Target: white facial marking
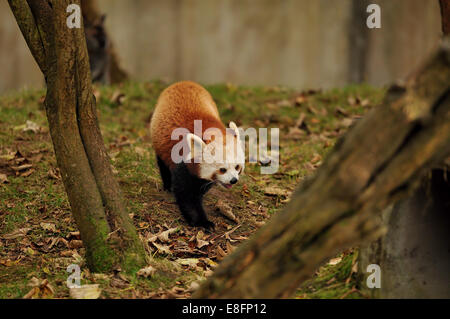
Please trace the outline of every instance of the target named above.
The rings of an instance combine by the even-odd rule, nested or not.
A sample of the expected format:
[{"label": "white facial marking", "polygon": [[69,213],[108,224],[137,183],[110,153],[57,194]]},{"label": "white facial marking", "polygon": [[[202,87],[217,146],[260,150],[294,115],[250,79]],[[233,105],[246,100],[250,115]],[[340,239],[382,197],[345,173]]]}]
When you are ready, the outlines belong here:
[{"label": "white facial marking", "polygon": [[[203,152],[204,160],[200,165],[200,177],[204,179],[211,180],[214,178],[222,185],[228,188],[239,180],[239,174],[243,171],[245,163],[245,158],[243,150],[240,143],[240,140],[234,136],[227,134],[227,142],[224,146],[221,139],[214,140],[205,147]],[[222,154],[221,156],[217,156],[217,154]]]}]

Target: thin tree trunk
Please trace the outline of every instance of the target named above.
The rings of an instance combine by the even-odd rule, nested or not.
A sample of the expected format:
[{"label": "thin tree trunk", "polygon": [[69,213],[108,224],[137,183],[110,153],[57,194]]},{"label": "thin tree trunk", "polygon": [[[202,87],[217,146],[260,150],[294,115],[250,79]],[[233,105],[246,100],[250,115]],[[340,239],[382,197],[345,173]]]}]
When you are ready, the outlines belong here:
[{"label": "thin tree trunk", "polygon": [[119,267],[130,271],[138,269],[146,263],[145,251],[136,231],[126,213],[121,192],[117,182],[113,177],[111,168],[96,117],[95,102],[92,92],[89,67],[89,62],[83,28],[69,29],[66,24],[66,9],[69,4],[79,4],[79,1],[60,0],[56,1],[22,0],[9,0],[9,4],[15,16],[19,26],[32,53],[45,76],[47,85],[47,94],[45,102],[50,131],[58,164],[69,200],[74,218],[79,228],[81,237],[86,248],[86,258],[88,266],[94,271],[107,271]]},{"label": "thin tree trunk", "polygon": [[446,35],[450,35],[450,0],[439,0],[440,4],[442,21],[442,30],[444,34],[444,36]]},{"label": "thin tree trunk", "polygon": [[222,262],[215,272],[194,294],[193,298],[279,298],[291,296],[303,281],[311,276],[317,267],[340,250],[377,238],[384,232],[378,213],[384,208],[409,194],[432,165],[442,162],[450,152],[450,42],[447,38],[441,49],[424,65],[420,71],[409,79],[403,87],[395,86],[390,89],[383,103],[370,112],[340,140],[314,176],[300,186],[285,209],[274,216],[269,222]]}]

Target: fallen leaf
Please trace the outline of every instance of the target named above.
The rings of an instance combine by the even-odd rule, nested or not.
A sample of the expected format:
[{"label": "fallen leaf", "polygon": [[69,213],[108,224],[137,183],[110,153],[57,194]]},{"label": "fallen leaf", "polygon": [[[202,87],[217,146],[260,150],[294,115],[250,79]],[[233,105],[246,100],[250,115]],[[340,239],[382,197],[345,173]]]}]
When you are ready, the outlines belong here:
[{"label": "fallen leaf", "polygon": [[217,251],[217,255],[218,259],[221,259],[227,255],[227,253],[222,249],[220,245],[218,245],[216,251]]},{"label": "fallen leaf", "polygon": [[31,164],[22,164],[24,165],[16,166],[11,167],[14,171],[19,172],[30,168],[34,166]]},{"label": "fallen leaf", "polygon": [[34,133],[38,133],[40,131],[41,127],[37,124],[36,123],[29,120],[27,120],[25,126],[22,131],[25,132],[32,131]]},{"label": "fallen leaf", "polygon": [[26,123],[18,126],[14,127],[14,130],[20,130],[24,132],[26,132],[30,131],[34,133],[38,133],[41,129],[41,127],[33,121],[27,120]]},{"label": "fallen leaf", "polygon": [[47,298],[53,296],[54,292],[53,288],[49,283],[47,279],[42,280],[35,277],[32,277],[27,285],[33,288],[22,298],[26,299],[43,298]]},{"label": "fallen leaf", "polygon": [[153,245],[157,248],[159,253],[160,253],[169,254],[167,255],[171,254],[170,247],[166,245],[161,245],[155,242],[152,242]]},{"label": "fallen leaf", "polygon": [[140,269],[137,273],[137,275],[142,277],[147,278],[153,276],[156,271],[156,269],[155,268],[151,266],[147,266],[147,267]]},{"label": "fallen leaf", "polygon": [[193,292],[199,288],[200,286],[200,284],[198,282],[194,281],[192,282],[191,283],[188,290],[191,292]]},{"label": "fallen leaf", "polygon": [[21,177],[27,177],[31,175],[35,170],[33,168],[31,169],[30,169],[20,174]]},{"label": "fallen leaf", "polygon": [[7,183],[9,183],[8,179],[6,174],[0,173],[0,184]]},{"label": "fallen leaf", "polygon": [[13,239],[25,236],[30,230],[32,228],[20,228],[22,229],[18,229],[10,233],[3,236],[2,238],[5,239]]},{"label": "fallen leaf", "polygon": [[50,168],[48,172],[48,177],[51,177],[49,178],[59,180],[61,178],[60,173],[58,168],[54,169],[56,168]]},{"label": "fallen leaf", "polygon": [[255,221],[255,226],[259,227],[258,228],[263,226],[265,223],[264,221]]},{"label": "fallen leaf", "polygon": [[149,155],[149,151],[147,149],[137,146],[136,147],[135,145],[134,150],[138,156],[143,157],[148,157]]},{"label": "fallen leaf", "polygon": [[117,105],[122,105],[124,102],[126,98],[125,94],[119,91],[115,91],[112,96],[111,99],[111,101]]},{"label": "fallen leaf", "polygon": [[71,257],[75,254],[74,253],[72,250],[67,250],[63,251],[59,253],[61,255],[59,256],[66,257]]},{"label": "fallen leaf", "polygon": [[197,248],[199,248],[199,249],[210,244],[210,242],[203,239],[205,235],[204,235],[203,231],[199,231],[196,236]]},{"label": "fallen leaf", "polygon": [[49,223],[41,222],[40,225],[44,230],[48,231],[57,232],[55,224],[51,223]]},{"label": "fallen leaf", "polygon": [[291,192],[286,190],[275,187],[266,187],[264,190],[264,194],[270,196],[282,196],[287,197],[289,196]]},{"label": "fallen leaf", "polygon": [[8,267],[12,266],[13,265],[13,261],[12,263],[11,259],[7,259],[9,260],[0,260],[0,265],[2,265]]},{"label": "fallen leaf", "polygon": [[195,258],[179,258],[175,260],[175,262],[181,265],[188,266],[193,269],[197,268],[197,264],[199,263],[199,259]]},{"label": "fallen leaf", "polygon": [[304,94],[302,94],[298,96],[295,99],[295,103],[296,105],[300,105],[304,103],[306,100],[306,98]]},{"label": "fallen leaf", "polygon": [[158,239],[162,242],[170,242],[169,235],[174,233],[178,231],[178,230],[177,226],[176,228],[171,228],[156,235]]},{"label": "fallen leaf", "polygon": [[235,248],[236,247],[232,246],[230,242],[228,240],[226,243],[227,250],[227,254],[230,254]]},{"label": "fallen leaf", "polygon": [[340,122],[340,126],[346,128],[350,127],[353,123],[353,120],[350,118],[345,118]]},{"label": "fallen leaf", "polygon": [[74,249],[82,248],[83,246],[83,242],[80,240],[71,240],[68,245],[69,245],[69,248]]},{"label": "fallen leaf", "polygon": [[215,205],[215,209],[217,210],[223,215],[233,221],[237,223],[239,223],[239,221],[235,215],[233,214],[232,209],[230,206],[223,201],[219,199],[216,203]]},{"label": "fallen leaf", "polygon": [[91,284],[87,285],[83,285],[79,287],[73,287],[69,289],[69,293],[71,298],[74,299],[96,299],[100,297],[101,291],[98,284]]},{"label": "fallen leaf", "polygon": [[339,257],[331,259],[328,263],[328,265],[335,265],[339,264],[342,260],[342,257]]}]

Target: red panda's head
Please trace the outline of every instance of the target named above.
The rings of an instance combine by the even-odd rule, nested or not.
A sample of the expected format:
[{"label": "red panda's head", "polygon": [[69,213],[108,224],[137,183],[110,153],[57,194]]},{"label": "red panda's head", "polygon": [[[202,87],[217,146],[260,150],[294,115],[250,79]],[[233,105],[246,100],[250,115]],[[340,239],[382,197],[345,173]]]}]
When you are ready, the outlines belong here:
[{"label": "red panda's head", "polygon": [[245,165],[245,155],[242,147],[238,128],[234,122],[230,122],[230,128],[226,130],[225,137],[219,129],[210,128],[204,131],[204,138],[206,142],[196,135],[188,133],[186,137],[190,150],[190,157],[196,159],[194,162],[198,164],[197,171],[198,177],[207,180],[215,182],[226,188],[230,188],[239,181],[240,174],[244,171]]}]

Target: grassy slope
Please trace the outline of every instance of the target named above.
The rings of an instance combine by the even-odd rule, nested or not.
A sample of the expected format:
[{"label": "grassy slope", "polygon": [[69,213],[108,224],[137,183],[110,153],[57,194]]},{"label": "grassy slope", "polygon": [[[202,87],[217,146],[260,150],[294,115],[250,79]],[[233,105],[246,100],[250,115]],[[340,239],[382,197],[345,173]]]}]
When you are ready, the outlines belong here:
[{"label": "grassy slope", "polygon": [[[215,234],[204,234],[197,229],[187,226],[178,211],[172,195],[163,192],[148,134],[148,121],[157,97],[166,84],[159,82],[129,83],[119,87],[100,87],[96,89],[101,129],[135,224],[148,246],[149,252],[155,257],[152,265],[158,270],[151,279],[114,274],[101,275],[90,274],[83,264],[83,248],[77,247],[76,226],[73,221],[62,183],[57,177],[57,167],[42,105],[43,91],[20,91],[0,97],[0,173],[7,176],[8,182],[0,184],[0,298],[21,298],[31,289],[28,285],[31,278],[48,279],[55,293],[41,289],[35,296],[68,298],[68,289],[65,284],[67,264],[79,263],[83,270],[83,283],[100,283],[103,297],[189,297],[191,284],[207,276],[223,256],[260,227],[264,221],[283,206],[287,199],[284,195],[272,196],[266,195],[267,187],[276,187],[289,192],[320,165],[326,154],[351,123],[381,99],[384,92],[367,86],[350,87],[326,92],[299,92],[283,88],[236,87],[232,85],[216,85],[207,87],[216,100],[224,122],[232,120],[245,127],[280,127],[280,168],[278,174],[261,176],[259,165],[247,165],[244,179],[231,192],[215,188],[208,194],[205,203],[210,216],[217,226]],[[326,265],[317,271],[316,275],[299,289],[298,298],[349,298],[361,296],[354,287],[353,271],[356,253],[348,251],[343,253],[341,262],[334,265]],[[214,205],[219,197],[229,204],[240,221],[239,226],[214,211]],[[178,228],[167,240],[161,239],[154,240],[153,235],[170,228]],[[24,125],[29,120],[41,126],[38,132],[23,132]],[[303,130],[291,131],[300,114],[305,114]],[[4,238],[22,228],[30,228],[25,235],[10,239]],[[13,169],[25,164],[33,166],[17,172]]]}]

